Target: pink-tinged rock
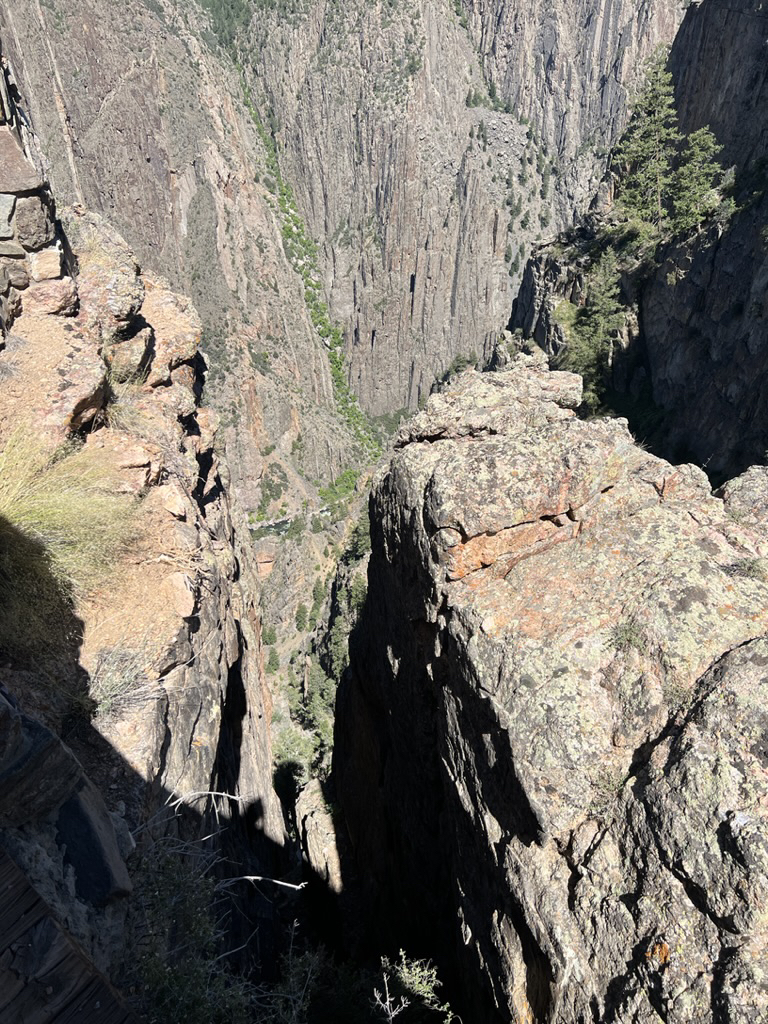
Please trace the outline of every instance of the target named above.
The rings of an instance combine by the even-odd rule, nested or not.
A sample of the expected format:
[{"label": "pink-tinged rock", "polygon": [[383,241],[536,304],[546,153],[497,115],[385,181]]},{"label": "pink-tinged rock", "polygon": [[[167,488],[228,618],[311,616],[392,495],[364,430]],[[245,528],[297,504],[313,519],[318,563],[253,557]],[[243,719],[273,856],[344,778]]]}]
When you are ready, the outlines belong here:
[{"label": "pink-tinged rock", "polygon": [[72,358],[62,361],[60,379],[57,391],[44,397],[46,404],[43,419],[43,427],[54,435],[64,437],[71,431],[78,429],[91,422],[97,413],[103,409],[107,393],[106,366],[96,351],[87,347],[79,351],[72,350]]},{"label": "pink-tinged rock", "polygon": [[185,363],[191,363],[195,358],[202,334],[202,327],[200,319],[190,300],[173,292],[163,280],[145,279],[147,288],[143,311],[144,318],[155,328],[155,354],[147,381],[152,386],[170,383],[171,372]]},{"label": "pink-tinged rock", "polygon": [[275,564],[276,556],[274,550],[257,550],[254,555],[256,565],[256,569],[259,579],[266,579],[272,572]]},{"label": "pink-tinged rock", "polygon": [[59,278],[61,274],[62,262],[62,250],[58,243],[56,245],[28,255],[29,272],[32,280],[38,282],[52,280]]},{"label": "pink-tinged rock", "polygon": [[187,502],[183,492],[176,482],[163,485],[157,489],[162,505],[173,517],[179,520],[185,520],[187,517]]},{"label": "pink-tinged rock", "polygon": [[180,571],[172,574],[163,581],[162,588],[168,599],[170,605],[181,618],[187,619],[193,616],[197,607],[197,599],[194,587],[189,577]]},{"label": "pink-tinged rock", "polygon": [[23,307],[26,312],[69,316],[75,314],[77,303],[77,291],[73,280],[68,276],[60,279],[35,282],[23,293]]},{"label": "pink-tinged rock", "polygon": [[18,193],[36,190],[41,187],[42,183],[39,173],[26,157],[16,136],[8,126],[0,126],[0,168],[2,172],[2,189],[8,193]]}]

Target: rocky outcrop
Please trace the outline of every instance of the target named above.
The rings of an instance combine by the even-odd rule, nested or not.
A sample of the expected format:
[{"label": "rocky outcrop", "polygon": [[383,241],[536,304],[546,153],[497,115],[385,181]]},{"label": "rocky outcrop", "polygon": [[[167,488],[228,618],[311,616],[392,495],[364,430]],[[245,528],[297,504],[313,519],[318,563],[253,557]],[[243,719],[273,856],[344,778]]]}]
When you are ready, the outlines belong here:
[{"label": "rocky outcrop", "polygon": [[392,464],[376,481],[371,499],[372,549],[368,596],[347,679],[338,698],[334,776],[358,862],[365,870],[377,927],[399,930],[439,954],[463,1001],[457,1007],[466,1019],[532,1022],[752,1021],[768,1008],[761,963],[767,946],[763,906],[768,878],[767,781],[763,748],[768,591],[765,535],[752,510],[765,504],[764,475],[756,469],[715,498],[702,471],[692,465],[672,466],[637,447],[622,419],[581,421],[573,412],[581,397],[580,379],[523,356],[507,372],[461,375],[401,432]]},{"label": "rocky outcrop", "polygon": [[[97,215],[77,206],[56,217],[52,198],[13,132],[10,164],[29,187],[15,194],[11,226],[23,254],[13,258],[28,271],[29,286],[13,285],[18,298],[0,357],[0,449],[9,450],[25,435],[42,471],[55,450],[53,466],[75,455],[96,501],[101,493],[122,495],[131,520],[130,544],[123,542],[94,587],[72,591],[44,550],[45,536],[8,511],[9,480],[4,480],[1,584],[5,603],[16,551],[37,559],[34,580],[52,588],[65,622],[46,621],[38,648],[11,635],[0,666],[1,777],[0,842],[70,933],[101,968],[125,966],[123,919],[131,884],[124,860],[135,848],[133,833],[152,859],[152,843],[170,834],[194,848],[203,840],[228,859],[228,874],[279,873],[285,826],[271,782],[270,697],[262,667],[257,578],[246,527],[228,493],[228,470],[215,449],[216,416],[198,404],[201,385],[200,320],[191,303],[159,278],[143,275],[125,241]],[[267,956],[272,909],[238,892],[240,906],[261,920],[261,951]],[[37,256],[66,253],[67,277],[59,264],[45,277],[35,269]],[[67,288],[71,298],[64,308],[42,297],[36,283]],[[10,182],[0,162],[0,182]],[[18,632],[30,628],[20,615]]]},{"label": "rocky outcrop", "polygon": [[75,303],[75,292],[70,278],[63,274],[63,253],[61,240],[56,237],[51,196],[41,168],[42,161],[34,139],[21,117],[14,97],[18,95],[15,82],[9,71],[4,68],[0,74],[0,165],[3,171],[0,198],[0,331],[5,333],[20,310],[24,291],[27,307],[50,313],[71,313]]},{"label": "rocky outcrop", "polygon": [[[78,0],[58,11],[32,0],[0,4],[0,32],[5,52],[24,94],[24,116],[33,125],[47,158],[47,171],[60,204],[80,205],[101,216],[125,238],[140,265],[192,299],[205,328],[202,349],[209,364],[206,398],[220,413],[220,436],[228,448],[233,486],[246,510],[255,512],[261,500],[261,480],[268,467],[261,450],[274,446],[289,468],[287,499],[291,512],[317,497],[310,480],[329,481],[355,458],[354,440],[336,409],[327,352],[311,321],[301,278],[284,252],[281,213],[276,204],[267,151],[244,97],[241,78],[228,56],[219,50],[202,13],[186,4],[154,3],[124,12],[104,8],[103,0]],[[296,441],[301,441],[303,460],[289,457]],[[283,587],[292,590],[291,574],[284,574]]]}]

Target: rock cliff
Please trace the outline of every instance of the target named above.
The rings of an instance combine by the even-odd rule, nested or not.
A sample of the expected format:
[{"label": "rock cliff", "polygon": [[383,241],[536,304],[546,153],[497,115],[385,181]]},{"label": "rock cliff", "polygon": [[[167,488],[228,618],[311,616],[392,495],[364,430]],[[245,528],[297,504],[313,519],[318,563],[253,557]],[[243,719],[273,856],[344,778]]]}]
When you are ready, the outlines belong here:
[{"label": "rock cliff", "polygon": [[768,849],[763,695],[768,597],[765,535],[759,522],[768,492],[766,470],[755,468],[714,497],[703,472],[690,464],[674,467],[637,447],[622,420],[579,420],[572,411],[581,401],[581,380],[522,355],[509,371],[487,374],[464,373],[401,432],[391,466],[377,478],[371,500],[373,541],[367,602],[338,706],[335,775],[358,864],[369,879],[374,918],[439,952],[463,999],[464,1019],[533,1022],[754,1021],[768,1006],[763,969]]},{"label": "rock cliff", "polygon": [[[0,583],[3,599],[0,711],[2,799],[0,841],[68,930],[102,969],[126,968],[124,918],[132,883],[124,862],[137,845],[156,861],[163,854],[151,844],[170,834],[194,846],[202,840],[242,867],[273,875],[279,868],[285,828],[271,782],[270,697],[263,673],[258,584],[245,525],[228,497],[228,471],[215,446],[216,417],[198,403],[201,384],[200,319],[189,301],[160,278],[142,274],[128,245],[100,217],[79,205],[57,213],[32,136],[16,108],[14,83],[5,68],[0,78],[0,196],[6,224],[0,241],[4,340],[0,344],[0,442],[3,480],[0,496]],[[46,948],[36,946],[22,966],[31,975],[45,963]],[[78,559],[74,576],[60,569],[57,550]],[[265,921],[260,938],[268,945],[270,911],[265,903],[255,910]],[[79,516],[94,527],[92,536],[76,528]],[[9,1020],[24,1019],[14,1005],[3,1010]]]},{"label": "rock cliff", "polygon": [[[765,298],[768,269],[768,210],[765,162],[768,143],[762,110],[768,101],[764,54],[764,14],[760,4],[747,0],[726,6],[713,2],[691,5],[671,49],[670,63],[681,130],[688,134],[709,123],[723,148],[720,160],[727,171],[725,189],[733,209],[722,210],[701,229],[661,243],[646,266],[624,267],[623,287],[628,323],[614,360],[613,385],[620,393],[638,395],[648,385],[663,422],[655,439],[664,455],[674,460],[692,458],[721,479],[764,459],[768,441],[768,415],[764,404],[767,332]],[[521,288],[514,302],[510,326],[552,354],[566,343],[563,309],[584,303],[587,274],[601,245],[595,243],[600,217],[588,217],[578,231],[537,249],[525,268]],[[606,187],[602,213],[608,209],[610,188]]]},{"label": "rock cliff", "polygon": [[669,56],[682,130],[691,132],[709,123],[723,147],[722,164],[733,169],[737,213],[730,219],[662,252],[658,272],[641,296],[640,315],[655,399],[665,410],[672,442],[718,474],[729,475],[765,458],[768,441],[768,411],[764,403],[768,335],[766,293],[768,282],[768,128],[762,113],[768,103],[765,52],[765,11],[759,2],[744,0],[736,4],[704,3],[690,8]]},{"label": "rock cliff", "polygon": [[[239,25],[240,54],[263,125],[274,131],[279,163],[322,255],[322,290],[344,331],[350,383],[369,411],[378,414],[415,407],[457,354],[488,354],[505,321],[525,256],[535,238],[568,224],[592,197],[609,149],[626,120],[625,89],[641,59],[661,40],[671,40],[683,12],[670,0],[654,0],[638,8],[612,0],[490,4],[421,0],[418,4],[362,8],[353,3],[261,5],[251,25]],[[11,52],[62,195],[108,215],[148,265],[191,294],[208,325],[221,326],[231,349],[241,328],[286,379],[292,374],[315,403],[329,404],[328,374],[308,328],[301,287],[282,251],[280,228],[269,202],[275,174],[242,101],[242,84],[199,9],[165,0],[104,18],[101,0],[62,4],[25,0],[1,6]],[[256,406],[243,411],[250,430],[279,438],[272,420],[283,416],[269,383],[255,375]]]},{"label": "rock cliff", "polygon": [[259,21],[258,77],[277,118],[279,153],[313,234],[324,246],[326,288],[334,314],[346,327],[351,380],[365,407],[378,414],[404,406],[414,410],[435,379],[458,354],[489,355],[503,326],[520,276],[516,270],[533,240],[571,223],[589,202],[603,172],[606,155],[626,122],[626,88],[640,62],[660,40],[672,40],[681,12],[675,3],[655,2],[638,8],[610,2],[546,4],[422,2],[404,7],[335,9],[322,2],[280,13],[279,7]]}]

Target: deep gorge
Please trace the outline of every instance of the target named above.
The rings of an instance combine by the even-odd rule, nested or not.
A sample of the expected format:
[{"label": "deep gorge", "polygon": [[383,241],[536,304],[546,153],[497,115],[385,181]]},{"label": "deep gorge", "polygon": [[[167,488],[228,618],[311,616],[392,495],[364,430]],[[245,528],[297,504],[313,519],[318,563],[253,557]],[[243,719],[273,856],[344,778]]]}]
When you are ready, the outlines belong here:
[{"label": "deep gorge", "polygon": [[[641,1022],[755,1022],[768,1012],[763,970],[768,849],[765,764],[766,502],[767,67],[762,2],[559,0],[553,3],[311,0],[147,0],[113,11],[100,0],[0,2],[0,446],[0,649],[0,875],[9,893],[0,927],[0,1021],[286,1021]],[[721,148],[700,218],[684,229],[633,221],[622,204],[621,147],[649,60],[666,43],[676,122],[684,138],[708,125]],[[571,360],[598,297],[598,269],[608,248],[616,253],[598,369]]]}]

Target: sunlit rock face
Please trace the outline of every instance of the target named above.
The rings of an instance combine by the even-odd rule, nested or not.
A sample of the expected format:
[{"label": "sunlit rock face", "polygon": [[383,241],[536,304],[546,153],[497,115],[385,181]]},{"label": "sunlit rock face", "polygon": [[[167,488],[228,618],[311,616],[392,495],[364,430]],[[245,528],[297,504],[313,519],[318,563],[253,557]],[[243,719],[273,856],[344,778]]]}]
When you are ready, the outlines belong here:
[{"label": "sunlit rock face", "polygon": [[768,584],[764,572],[768,541],[742,512],[758,491],[765,502],[766,475],[754,472],[728,486],[724,500],[713,496],[704,473],[693,465],[672,466],[637,447],[623,420],[582,421],[572,411],[580,399],[580,379],[523,356],[509,370],[493,374],[464,373],[400,434],[400,448],[374,487],[371,506],[374,539],[368,602],[338,710],[335,772],[350,833],[383,920],[438,943],[477,1020],[529,1021],[749,1021],[767,1005],[760,961],[766,938],[763,909],[768,875],[765,756],[763,748]]}]

